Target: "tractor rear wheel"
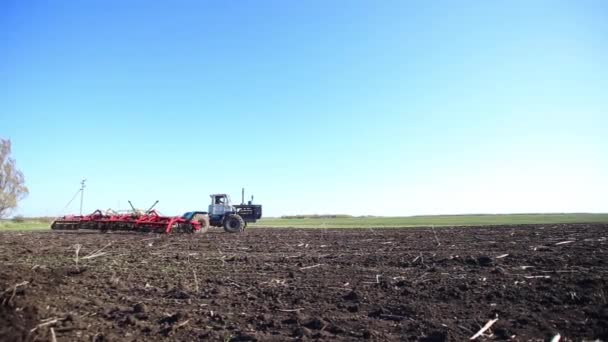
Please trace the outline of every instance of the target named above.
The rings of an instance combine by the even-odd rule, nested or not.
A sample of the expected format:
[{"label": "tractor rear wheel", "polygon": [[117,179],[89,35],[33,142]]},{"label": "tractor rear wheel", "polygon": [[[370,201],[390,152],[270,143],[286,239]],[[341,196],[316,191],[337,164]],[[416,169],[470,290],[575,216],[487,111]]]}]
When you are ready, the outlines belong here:
[{"label": "tractor rear wheel", "polygon": [[243,231],[244,227],[245,227],[245,223],[241,216],[240,216],[236,214],[230,214],[225,218],[224,223],[224,229],[226,232],[233,233],[237,233]]}]

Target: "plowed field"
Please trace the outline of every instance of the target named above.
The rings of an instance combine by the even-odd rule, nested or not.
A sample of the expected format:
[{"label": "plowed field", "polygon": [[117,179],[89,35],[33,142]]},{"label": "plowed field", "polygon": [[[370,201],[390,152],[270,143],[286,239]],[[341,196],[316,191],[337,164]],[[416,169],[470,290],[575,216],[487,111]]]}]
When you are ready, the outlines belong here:
[{"label": "plowed field", "polygon": [[561,333],[562,340],[608,339],[608,225],[594,224],[388,229],[251,229],[241,234],[229,234],[218,230],[204,234],[154,235],[122,233],[60,232],[0,233],[0,341],[34,340],[63,341],[196,340],[200,339],[245,341],[254,340],[393,340],[466,341],[491,320],[498,319],[478,340],[545,340]]}]

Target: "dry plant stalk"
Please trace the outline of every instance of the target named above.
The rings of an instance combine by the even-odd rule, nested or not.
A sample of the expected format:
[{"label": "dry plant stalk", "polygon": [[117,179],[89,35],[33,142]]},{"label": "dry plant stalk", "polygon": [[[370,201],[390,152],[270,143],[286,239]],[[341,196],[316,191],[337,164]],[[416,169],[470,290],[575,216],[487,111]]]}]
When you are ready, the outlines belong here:
[{"label": "dry plant stalk", "polygon": [[192,270],[194,278],[195,288],[195,290],[198,294],[199,290],[199,285],[197,277],[195,270]]},{"label": "dry plant stalk", "polygon": [[474,340],[480,336],[492,326],[497,320],[498,322],[498,318],[488,321],[475,335],[473,335],[470,339],[470,340]]},{"label": "dry plant stalk", "polygon": [[434,225],[430,226],[432,227],[432,229],[435,239],[437,243],[437,246],[441,246],[441,244],[439,240],[435,230]]},{"label": "dry plant stalk", "polygon": [[279,309],[276,311],[287,312],[297,312],[305,309],[301,308],[297,308],[295,309]]},{"label": "dry plant stalk", "polygon": [[106,252],[102,252],[103,250],[112,244],[112,242],[109,242],[108,244],[101,248],[97,250],[82,258],[83,259],[90,259],[101,256],[107,254]]},{"label": "dry plant stalk", "polygon": [[3,300],[2,304],[10,303],[14,298],[16,294],[17,288],[21,286],[25,286],[25,285],[29,284],[29,281],[23,281],[23,282],[15,284],[14,286],[10,287],[3,292],[3,294],[10,292],[12,288],[12,293],[10,297],[10,298]]},{"label": "dry plant stalk", "polygon": [[30,330],[30,334],[31,333],[42,327],[49,325],[54,324],[60,321],[64,320],[65,319],[55,318],[48,318],[50,319],[43,320],[42,323],[38,324],[37,326]]},{"label": "dry plant stalk", "polygon": [[570,240],[566,241],[564,241],[556,243],[555,245],[560,245],[573,243],[576,241]]},{"label": "dry plant stalk", "polygon": [[187,320],[182,322],[177,324],[178,325],[175,325],[174,329],[180,328],[181,327],[189,323],[190,319]]},{"label": "dry plant stalk", "polygon": [[559,342],[561,338],[561,336],[559,333],[555,335],[551,340],[551,342]]},{"label": "dry plant stalk", "polygon": [[74,260],[76,264],[77,266],[79,262],[79,252],[81,248],[81,246],[80,244],[76,244],[75,246],[74,244],[75,250],[75,256]]},{"label": "dry plant stalk", "polygon": [[53,342],[57,342],[56,335],[54,330],[55,329],[51,327],[50,329],[51,335],[51,341]]},{"label": "dry plant stalk", "polygon": [[324,264],[318,264],[310,266],[300,268],[300,270],[304,270],[318,267],[322,266]]}]

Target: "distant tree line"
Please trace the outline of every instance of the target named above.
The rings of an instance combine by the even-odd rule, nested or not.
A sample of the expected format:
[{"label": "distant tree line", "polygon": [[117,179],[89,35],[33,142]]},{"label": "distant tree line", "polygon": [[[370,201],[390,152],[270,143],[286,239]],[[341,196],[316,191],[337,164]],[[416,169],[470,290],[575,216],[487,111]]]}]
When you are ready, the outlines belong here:
[{"label": "distant tree line", "polygon": [[352,215],[340,214],[325,214],[321,215],[317,214],[312,214],[308,215],[285,215],[280,217],[280,218],[285,219],[314,219],[345,218],[350,218],[354,217]]},{"label": "distant tree line", "polygon": [[49,217],[45,216],[41,217],[25,217],[22,215],[15,215],[17,216],[13,216],[10,220],[13,222],[18,223],[22,223],[27,221],[34,222],[52,223],[56,218],[57,217]]}]

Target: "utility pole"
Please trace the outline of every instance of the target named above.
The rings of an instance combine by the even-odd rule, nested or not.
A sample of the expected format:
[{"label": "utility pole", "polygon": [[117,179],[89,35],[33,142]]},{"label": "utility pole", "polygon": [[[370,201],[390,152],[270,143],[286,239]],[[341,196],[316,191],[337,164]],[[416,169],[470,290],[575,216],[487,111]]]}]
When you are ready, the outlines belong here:
[{"label": "utility pole", "polygon": [[83,204],[83,198],[85,186],[86,179],[82,179],[81,182],[80,195],[81,193],[80,204],[80,216],[82,216]]}]

